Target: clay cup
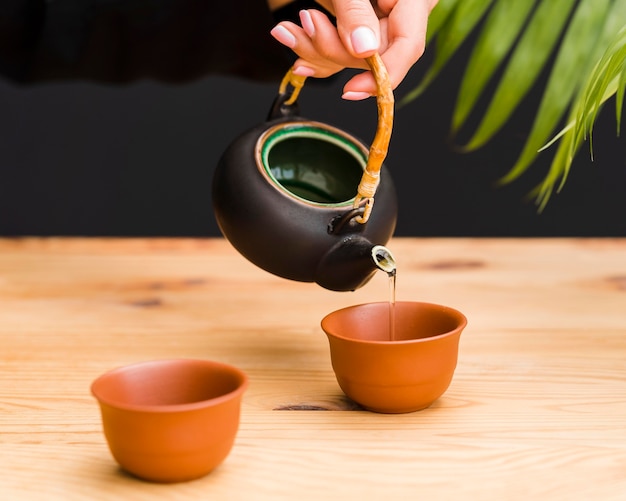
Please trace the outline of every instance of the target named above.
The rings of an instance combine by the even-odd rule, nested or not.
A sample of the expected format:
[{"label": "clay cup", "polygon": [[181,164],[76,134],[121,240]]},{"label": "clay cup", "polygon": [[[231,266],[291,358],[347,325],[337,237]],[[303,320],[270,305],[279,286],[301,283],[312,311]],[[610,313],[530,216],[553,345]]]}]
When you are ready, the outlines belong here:
[{"label": "clay cup", "polygon": [[335,311],[323,318],[321,325],[328,338],[332,366],[341,389],[348,397],[368,410],[383,413],[407,413],[427,408],[447,390],[452,380],[457,363],[460,336],[467,323],[466,317],[460,312],[450,307],[425,302],[396,302],[394,307],[393,336],[391,332],[390,305],[387,301],[352,306]]},{"label": "clay cup", "polygon": [[159,482],[180,482],[202,477],[219,465],[230,453],[239,427],[241,400],[248,383],[247,377],[241,370],[225,364],[206,360],[177,359],[144,362],[115,369],[101,376],[92,383],[91,390],[100,405],[104,433],[113,457],[124,470],[144,480]]}]

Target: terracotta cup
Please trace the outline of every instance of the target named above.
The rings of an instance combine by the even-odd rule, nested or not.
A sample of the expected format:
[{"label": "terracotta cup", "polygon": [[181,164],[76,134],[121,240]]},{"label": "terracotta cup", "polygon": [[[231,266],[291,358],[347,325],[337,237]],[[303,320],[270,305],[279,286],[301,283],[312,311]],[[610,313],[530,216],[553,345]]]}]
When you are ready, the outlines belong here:
[{"label": "terracotta cup", "polygon": [[144,362],[115,369],[101,376],[92,383],[91,390],[100,405],[104,433],[112,455],[124,470],[142,479],[159,482],[180,482],[202,477],[219,465],[230,453],[239,425],[241,400],[248,383],[247,376],[237,368],[213,361],[181,359]]},{"label": "terracotta cup", "polygon": [[[339,385],[347,396],[368,410],[384,413],[401,413],[417,411],[428,407],[447,390],[456,368],[460,335],[467,323],[466,317],[460,312],[452,308],[435,304],[419,302],[396,302],[393,310],[388,302],[357,305],[338,310],[323,318],[321,325],[328,338],[332,365]],[[394,311],[393,322],[389,315]]]}]

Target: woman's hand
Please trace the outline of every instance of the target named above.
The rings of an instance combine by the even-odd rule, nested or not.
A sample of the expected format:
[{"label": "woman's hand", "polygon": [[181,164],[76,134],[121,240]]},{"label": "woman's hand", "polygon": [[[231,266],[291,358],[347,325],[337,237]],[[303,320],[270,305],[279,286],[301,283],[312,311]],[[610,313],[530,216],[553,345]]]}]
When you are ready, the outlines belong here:
[{"label": "woman's hand", "polygon": [[[347,67],[368,69],[365,58],[378,52],[381,56],[389,74],[392,87],[397,87],[424,51],[428,16],[438,0],[329,0],[316,0],[325,8],[336,16],[336,26],[321,12],[313,9],[300,11],[301,26],[285,21],[273,28],[271,34],[280,42],[294,51],[299,58],[294,65],[294,73],[304,76],[327,77]],[[369,70],[352,77],[344,87],[343,99],[360,100],[376,94],[376,83]]]}]

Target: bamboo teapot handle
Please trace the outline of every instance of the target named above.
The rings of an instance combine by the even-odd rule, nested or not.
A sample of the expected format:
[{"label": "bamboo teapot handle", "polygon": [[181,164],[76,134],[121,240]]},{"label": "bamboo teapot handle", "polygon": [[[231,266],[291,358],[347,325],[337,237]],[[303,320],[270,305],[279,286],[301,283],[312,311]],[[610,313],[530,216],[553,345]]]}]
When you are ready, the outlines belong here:
[{"label": "bamboo teapot handle", "polygon": [[358,188],[354,203],[354,208],[359,208],[364,202],[365,208],[363,215],[355,218],[357,222],[364,224],[369,218],[374,202],[374,196],[380,181],[380,171],[384,160],[387,154],[393,126],[394,108],[394,97],[388,74],[380,55],[376,53],[366,59],[371,69],[377,85],[377,96],[378,122],[375,136],[370,147],[367,164],[360,182]]},{"label": "bamboo teapot handle", "polygon": [[[367,222],[371,213],[374,202],[374,198],[380,179],[380,173],[383,162],[387,154],[393,126],[394,106],[394,97],[388,74],[380,55],[376,53],[366,59],[375,79],[377,88],[377,95],[378,122],[375,136],[370,147],[367,163],[357,190],[353,206],[355,209],[364,208],[363,214],[353,218],[362,225]],[[279,93],[287,97],[283,105],[294,105],[307,77],[294,75],[291,68],[280,83]],[[293,87],[289,95],[289,86]]]}]

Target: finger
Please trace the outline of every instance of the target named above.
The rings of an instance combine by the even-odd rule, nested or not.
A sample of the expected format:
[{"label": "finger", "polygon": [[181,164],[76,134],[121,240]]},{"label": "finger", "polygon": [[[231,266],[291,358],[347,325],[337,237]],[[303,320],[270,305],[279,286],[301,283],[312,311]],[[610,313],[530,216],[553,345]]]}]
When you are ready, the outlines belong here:
[{"label": "finger", "polygon": [[361,58],[357,58],[350,54],[342,42],[339,36],[336,28],[326,15],[319,11],[313,9],[301,11],[300,17],[303,28],[309,37],[319,57],[344,67],[359,68],[367,68],[366,62]]},{"label": "finger", "polygon": [[377,88],[375,79],[370,70],[357,75],[352,78],[344,85],[342,97],[343,99],[356,101],[363,100],[376,95],[377,93]]},{"label": "finger", "polygon": [[291,49],[295,48],[297,44],[297,40],[295,34],[293,33],[295,25],[291,26],[294,23],[286,22],[281,22],[272,29],[270,33],[276,40],[285,46]]},{"label": "finger", "polygon": [[425,47],[427,23],[431,2],[423,1],[418,2],[410,0],[398,0],[386,21],[386,26],[388,45],[381,57],[387,68],[393,89],[402,81],[410,69],[424,53]]},{"label": "finger", "polygon": [[379,21],[369,0],[333,0],[334,11],[337,19],[337,29],[340,38],[343,44],[352,56],[360,58],[364,58],[372,55],[379,49],[380,43],[380,36]]},{"label": "finger", "polygon": [[333,1],[331,0],[316,0],[316,4],[317,3],[323,7],[323,8],[334,16],[336,16],[336,13],[333,5]]},{"label": "finger", "polygon": [[[376,0],[374,9],[378,12],[379,17],[384,17],[388,16],[395,6],[400,0]],[[428,13],[430,13],[434,7],[435,7],[439,0],[416,0],[414,1],[422,2],[426,7]],[[322,1],[318,0],[318,4]]]},{"label": "finger", "polygon": [[[422,55],[424,51],[428,15],[433,4],[431,1],[417,2],[410,0],[379,0],[379,8],[384,11],[390,9],[389,17],[381,20],[381,28],[383,39],[387,39],[388,46],[381,50],[381,56],[389,74],[391,86],[395,89],[405,77],[411,68]],[[370,93],[374,94],[376,90],[374,78],[370,73],[354,76],[344,87],[344,93]]]},{"label": "finger", "polygon": [[323,78],[331,75],[343,69],[343,66],[325,58],[319,55],[311,40],[303,29],[293,23],[288,21],[284,21],[275,26],[270,33],[275,39],[287,47],[293,50],[299,58],[294,65],[294,73],[304,76],[312,76]]}]

